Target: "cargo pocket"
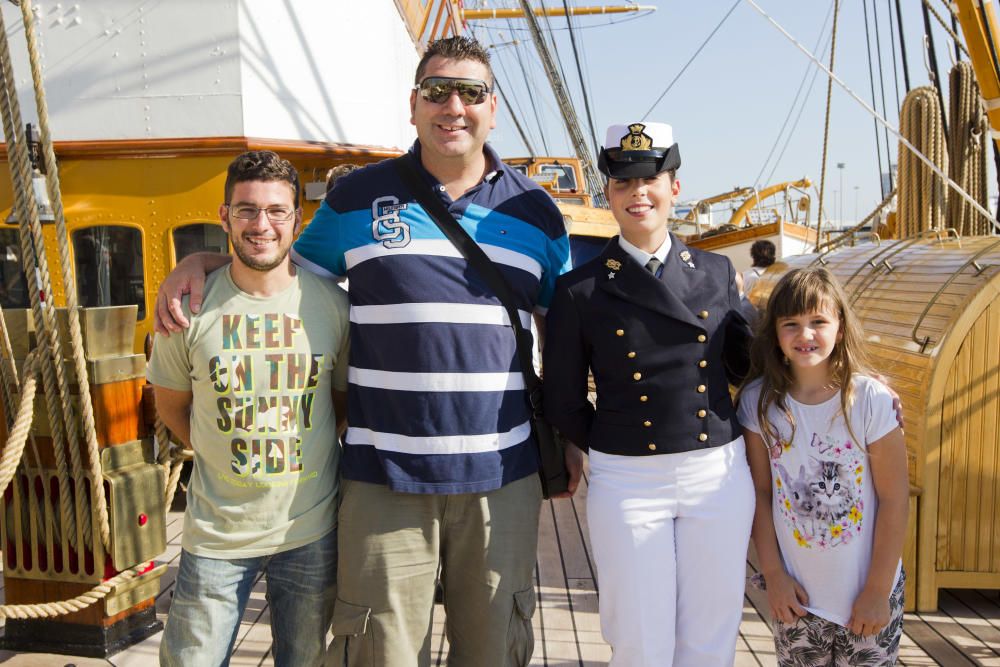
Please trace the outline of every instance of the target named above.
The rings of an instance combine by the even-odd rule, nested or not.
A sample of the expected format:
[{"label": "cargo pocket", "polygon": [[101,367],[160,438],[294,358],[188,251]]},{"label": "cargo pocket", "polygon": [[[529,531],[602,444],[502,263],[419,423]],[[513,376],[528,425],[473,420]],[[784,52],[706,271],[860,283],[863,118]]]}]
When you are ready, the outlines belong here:
[{"label": "cargo pocket", "polygon": [[337,598],[334,608],[331,630],[334,637],[327,654],[325,665],[329,667],[350,667],[354,665],[375,665],[374,644],[374,634],[371,621],[371,608],[352,604]]},{"label": "cargo pocket", "polygon": [[533,652],[534,640],[531,620],[535,610],[536,602],[535,591],[533,587],[514,594],[514,603],[508,630],[508,651],[506,664],[510,667],[526,667]]}]

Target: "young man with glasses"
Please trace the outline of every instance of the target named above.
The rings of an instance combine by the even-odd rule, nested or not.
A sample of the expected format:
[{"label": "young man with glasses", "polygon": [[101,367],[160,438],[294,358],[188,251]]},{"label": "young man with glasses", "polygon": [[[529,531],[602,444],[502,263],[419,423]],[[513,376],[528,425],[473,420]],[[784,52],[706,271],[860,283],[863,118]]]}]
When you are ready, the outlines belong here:
[{"label": "young man with glasses", "polygon": [[[390,160],[353,172],[339,180],[292,251],[298,265],[323,274],[349,277],[352,327],[349,415],[342,467],[344,482],[340,519],[340,567],[331,664],[395,666],[429,665],[434,588],[439,575],[444,593],[451,665],[527,665],[533,648],[534,574],[540,501],[537,450],[530,432],[529,410],[511,329],[497,297],[422,209]],[[557,276],[569,268],[569,248],[562,217],[551,199],[531,180],[504,165],[485,141],[495,122],[497,101],[487,52],[471,38],[455,37],[430,43],[418,66],[409,104],[418,138],[408,155],[431,190],[499,267],[517,298],[524,325],[548,306]],[[194,271],[166,282],[158,299],[159,327],[179,328],[184,322],[170,313],[170,301],[199,276]]]},{"label": "young man with glasses", "polygon": [[160,651],[161,666],[226,665],[255,580],[266,574],[275,665],[313,665],[322,660],[336,593],[336,511],[338,488],[337,422],[346,414],[348,307],[346,294],[332,281],[294,267],[288,254],[301,219],[298,178],[294,167],[271,151],[251,151],[236,158],[229,167],[220,219],[232,245],[232,262],[207,276],[204,301],[197,315],[183,304],[192,325],[181,334],[157,337],[147,375],[155,390],[158,413],[172,433],[194,452],[194,466],[188,491],[179,571]]}]

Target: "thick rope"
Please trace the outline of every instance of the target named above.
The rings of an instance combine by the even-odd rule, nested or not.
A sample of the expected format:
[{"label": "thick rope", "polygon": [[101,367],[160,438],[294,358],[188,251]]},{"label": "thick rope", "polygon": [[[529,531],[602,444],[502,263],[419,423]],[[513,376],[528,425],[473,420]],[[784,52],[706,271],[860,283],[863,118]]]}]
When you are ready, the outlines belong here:
[{"label": "thick rope", "polygon": [[772,17],[765,12],[754,0],[744,0],[819,68],[825,72],[857,103],[891,133],[898,138],[901,144],[914,151],[914,155],[942,180],[955,195],[965,198],[980,214],[990,219],[995,229],[1000,233],[1000,221],[994,219],[993,214],[963,190],[932,160],[916,149],[902,134],[899,130],[869,105],[845,83],[824,65],[818,58],[796,39]]},{"label": "thick rope", "polygon": [[[34,14],[29,2],[20,2],[35,96],[48,190],[54,213],[59,254],[65,291],[71,346],[79,391],[82,423],[86,444],[87,466],[94,485],[90,495],[97,515],[101,541],[106,551],[110,551],[110,530],[107,504],[103,489],[103,475],[80,324],[75,279],[72,271],[58,169],[49,127],[49,117],[41,69]],[[74,478],[81,479],[74,462]],[[72,405],[66,405],[67,414],[72,416]],[[74,449],[80,441],[76,438],[71,437]]]},{"label": "thick rope", "polygon": [[839,15],[839,0],[835,0],[834,4],[829,67],[830,74],[828,83],[822,153],[821,173],[817,227],[817,249],[821,235],[821,231],[824,211],[828,145],[829,129],[832,101],[833,72],[834,68],[838,19]]},{"label": "thick rope", "polygon": [[[34,398],[36,391],[37,351],[32,351],[25,360],[23,367],[24,382],[23,381],[19,407],[2,454],[0,458],[0,497],[4,494],[21,461],[25,443],[30,432],[33,415]],[[30,490],[29,495],[34,496],[34,491]]]},{"label": "thick rope", "polygon": [[5,426],[9,429],[13,422],[15,411],[15,403],[13,394],[19,391],[19,385],[13,353],[5,318],[0,307],[0,382],[2,386],[3,405],[5,413]]},{"label": "thick rope", "polygon": [[[949,76],[950,104],[949,114],[951,120],[949,127],[950,177],[984,206],[988,203],[987,178],[987,162],[989,126],[982,102],[979,87],[975,79],[972,65],[964,60],[953,67]],[[949,227],[955,227],[962,236],[987,235],[991,232],[991,224],[962,198],[951,197],[949,201]]]},{"label": "thick rope", "polygon": [[[49,344],[48,349],[40,355],[44,393],[50,421],[53,449],[60,482],[58,487],[61,521],[71,546],[77,547],[81,520],[82,485],[77,485],[76,502],[70,496],[69,474],[66,463],[66,438],[64,430],[64,417],[59,399],[58,377],[63,371],[60,351],[57,344],[53,345],[52,337],[56,332],[54,309],[48,299],[52,291],[45,266],[36,266],[36,253],[44,262],[44,243],[39,225],[30,225],[29,221],[39,222],[31,177],[31,171],[25,142],[17,139],[20,135],[21,119],[7,36],[2,13],[0,13],[0,74],[2,78],[0,90],[0,115],[7,140],[8,156],[15,207],[18,214],[22,254],[34,321],[39,332],[39,345]],[[89,521],[89,512],[85,512],[83,519]]]},{"label": "thick rope", "polygon": [[158,463],[162,468],[165,484],[165,508],[169,511],[178,486],[183,464],[189,457],[184,449],[175,445],[171,438],[170,433],[163,421],[157,416],[155,423],[155,437],[158,449],[157,458]]},{"label": "thick rope", "polygon": [[[930,13],[947,33],[949,35],[953,42],[967,57],[971,57],[968,51],[960,38],[947,24],[934,7],[930,4],[929,0],[923,0],[923,4],[926,6]],[[953,10],[949,10],[952,16],[957,18]]]},{"label": "thick rope", "polygon": [[31,604],[16,604],[0,606],[0,618],[30,619],[49,618],[80,611],[105,598],[119,585],[132,580],[140,576],[148,570],[151,563],[146,563],[121,573],[86,592],[70,600]]},{"label": "thick rope", "polygon": [[899,199],[897,218],[896,238],[904,238],[932,230],[940,230],[946,228],[947,198],[948,191],[941,177],[925,165],[907,146],[908,142],[929,159],[942,171],[948,170],[948,158],[940,107],[934,87],[926,86],[911,90],[904,99],[900,116],[900,131],[906,142],[901,142],[899,148]]}]

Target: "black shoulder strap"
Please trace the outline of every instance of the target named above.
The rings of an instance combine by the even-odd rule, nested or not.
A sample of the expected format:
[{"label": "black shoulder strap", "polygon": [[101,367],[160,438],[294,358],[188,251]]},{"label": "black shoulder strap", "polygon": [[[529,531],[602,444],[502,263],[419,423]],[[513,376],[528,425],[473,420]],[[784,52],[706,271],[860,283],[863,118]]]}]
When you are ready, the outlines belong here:
[{"label": "black shoulder strap", "polygon": [[412,155],[408,153],[393,160],[403,181],[426,212],[469,263],[485,280],[505,308],[510,323],[515,333],[518,358],[533,411],[541,411],[541,383],[534,370],[531,352],[533,341],[530,331],[524,329],[509,286],[497,267],[482,249],[457,222],[414,165]]}]

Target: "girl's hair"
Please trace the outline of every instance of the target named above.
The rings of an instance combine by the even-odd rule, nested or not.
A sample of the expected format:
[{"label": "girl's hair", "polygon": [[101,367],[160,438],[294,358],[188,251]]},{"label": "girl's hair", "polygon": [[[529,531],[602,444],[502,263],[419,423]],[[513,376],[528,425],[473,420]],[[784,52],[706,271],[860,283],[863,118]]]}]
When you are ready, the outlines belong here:
[{"label": "girl's hair", "polygon": [[762,383],[757,406],[757,415],[764,441],[769,448],[777,444],[778,430],[766,419],[769,408],[774,405],[785,415],[791,425],[794,439],[795,423],[785,399],[796,379],[778,343],[777,324],[779,319],[827,309],[838,316],[840,327],[840,339],[835,345],[829,359],[830,378],[841,390],[841,410],[851,436],[856,443],[857,438],[848,419],[849,409],[854,399],[853,374],[871,374],[862,330],[843,289],[831,273],[823,268],[805,268],[791,271],[781,278],[770,296],[765,311],[759,321],[751,349],[751,369],[743,388],[751,379],[761,378]]}]

